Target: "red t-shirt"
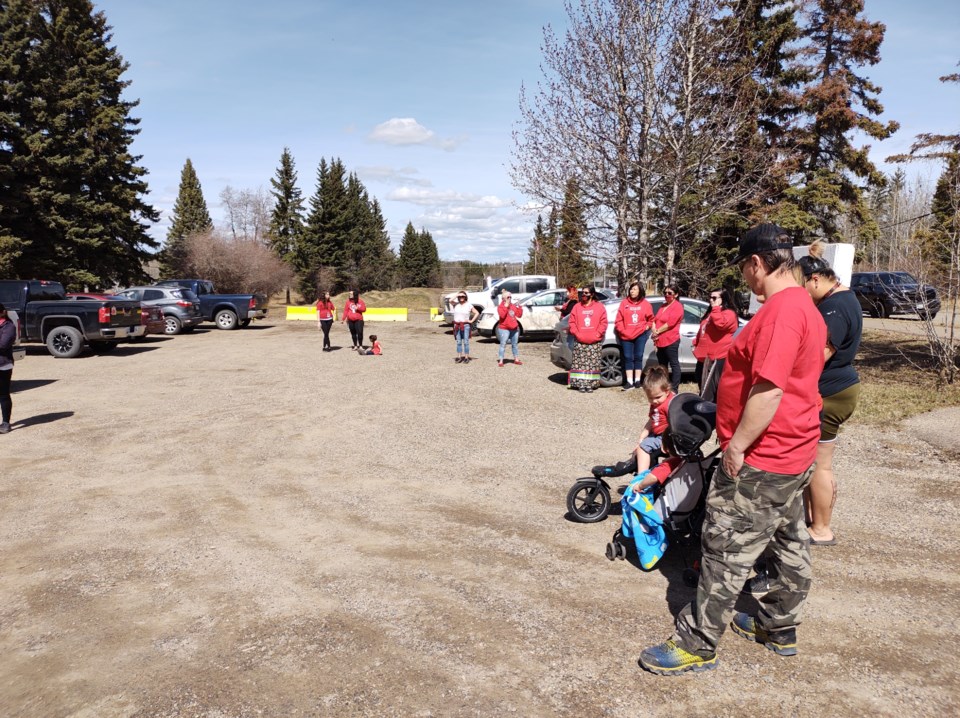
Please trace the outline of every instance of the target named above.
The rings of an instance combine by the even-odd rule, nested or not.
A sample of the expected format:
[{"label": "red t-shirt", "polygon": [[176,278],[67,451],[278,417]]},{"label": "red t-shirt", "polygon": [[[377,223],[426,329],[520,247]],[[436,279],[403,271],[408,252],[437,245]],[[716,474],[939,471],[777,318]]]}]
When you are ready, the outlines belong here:
[{"label": "red t-shirt", "polygon": [[382,351],[381,346],[379,340],[373,342],[372,349],[373,355],[381,355]]},{"label": "red t-shirt", "polygon": [[317,311],[319,320],[325,320],[332,319],[335,307],[332,301],[325,302],[321,299],[316,304]]},{"label": "red t-shirt", "polygon": [[569,315],[569,331],[581,344],[594,344],[602,341],[605,335],[608,323],[606,309],[604,305],[596,301],[591,301],[588,306],[578,302]]},{"label": "red t-shirt", "polygon": [[682,303],[675,298],[667,304],[666,300],[657,313],[654,322],[654,328],[659,328],[666,324],[669,328],[662,333],[654,337],[654,342],[656,347],[660,348],[668,346],[678,341],[680,337],[680,325],[682,321],[684,312]]},{"label": "red t-shirt", "polygon": [[348,299],[344,307],[343,318],[349,321],[355,321],[363,319],[363,314],[366,310],[366,306],[362,299],[352,301]]},{"label": "red t-shirt", "polygon": [[651,469],[651,473],[657,480],[661,484],[665,483],[672,473],[684,463],[684,459],[677,457],[668,457]]},{"label": "red t-shirt", "polygon": [[719,384],[716,427],[721,448],[726,449],[740,421],[751,387],[762,381],[770,382],[784,392],[772,422],[745,453],[745,463],[767,472],[795,475],[804,472],[814,461],[820,434],[818,381],[824,364],[823,348],[826,343],[826,326],[805,288],[790,287],[772,295],[735,339],[728,351],[726,365]]},{"label": "red t-shirt", "polygon": [[707,315],[701,323],[696,337],[693,342],[694,350],[694,356],[701,361],[708,358],[712,360],[725,358],[738,325],[738,319],[736,313],[729,309],[723,309],[720,305],[711,308]]},{"label": "red t-shirt", "polygon": [[517,319],[523,315],[523,307],[513,303],[509,305],[502,303],[498,305],[499,324],[499,328],[509,330],[517,329],[519,325]]},{"label": "red t-shirt", "polygon": [[671,390],[666,395],[662,402],[656,405],[651,404],[649,408],[649,416],[651,428],[650,435],[655,436],[662,435],[668,427],[667,417],[669,404],[675,395]]},{"label": "red t-shirt", "polygon": [[628,297],[621,302],[616,316],[615,325],[618,336],[625,340],[633,340],[649,329],[654,317],[651,304],[644,298],[634,301]]}]

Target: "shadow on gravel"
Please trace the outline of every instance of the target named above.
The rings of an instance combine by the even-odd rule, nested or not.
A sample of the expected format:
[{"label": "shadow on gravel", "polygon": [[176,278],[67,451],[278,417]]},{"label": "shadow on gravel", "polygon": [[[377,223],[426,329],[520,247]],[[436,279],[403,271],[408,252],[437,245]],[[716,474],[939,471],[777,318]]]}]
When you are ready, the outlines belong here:
[{"label": "shadow on gravel", "polygon": [[48,385],[57,381],[57,379],[38,379],[34,380],[11,380],[11,393],[16,393],[33,389]]},{"label": "shadow on gravel", "polygon": [[11,428],[23,428],[42,424],[51,423],[58,420],[72,417],[75,413],[69,410],[65,412],[55,412],[38,415],[20,420],[11,423]]},{"label": "shadow on gravel", "polygon": [[550,375],[548,378],[550,381],[556,384],[566,386],[568,383],[568,373],[564,372],[560,372]]}]

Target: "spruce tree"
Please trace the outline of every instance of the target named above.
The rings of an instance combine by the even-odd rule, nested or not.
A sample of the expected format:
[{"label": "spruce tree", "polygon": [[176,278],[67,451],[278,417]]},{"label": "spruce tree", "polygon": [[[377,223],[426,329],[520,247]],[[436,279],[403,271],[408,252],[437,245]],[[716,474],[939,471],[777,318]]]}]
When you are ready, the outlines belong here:
[{"label": "spruce tree", "polygon": [[524,268],[525,273],[532,274],[551,274],[556,272],[556,261],[557,257],[556,236],[550,234],[547,227],[544,223],[542,215],[538,215],[529,251],[529,258]]},{"label": "spruce tree", "polygon": [[0,175],[0,258],[14,276],[58,278],[70,287],[108,287],[145,278],[142,266],[158,243],[146,233],[150,223],[157,221],[157,212],[143,200],[148,188],[138,158],[129,151],[140,121],[129,114],[139,103],[120,98],[129,81],[121,79],[128,66],[110,43],[112,37],[103,12],[95,12],[91,0],[11,0],[0,4],[0,98],[0,149],[3,169]]},{"label": "spruce tree", "polygon": [[173,208],[172,222],[167,234],[166,244],[160,256],[162,278],[181,278],[189,273],[187,253],[187,239],[194,235],[210,231],[213,226],[202,191],[201,185],[190,159],[187,158],[182,169],[178,195]]},{"label": "spruce tree", "polygon": [[881,123],[871,118],[884,111],[877,97],[882,89],[858,73],[862,67],[878,63],[885,25],[862,18],[864,0],[811,0],[810,24],[804,29],[807,80],[800,98],[804,121],[795,136],[794,145],[802,158],[797,186],[786,194],[797,211],[790,224],[833,240],[841,239],[838,220],[845,215],[852,217],[864,242],[875,240],[877,229],[864,197],[864,188],[884,186],[885,178],[868,157],[869,146],[855,147],[851,136],[856,131],[878,140],[887,139],[899,127],[896,122]]},{"label": "spruce tree", "polygon": [[294,161],[289,149],[285,147],[280,158],[280,164],[276,171],[275,177],[270,179],[271,193],[275,201],[271,217],[269,234],[271,247],[284,262],[292,265],[294,252],[304,225],[302,192],[297,186],[297,174]]},{"label": "spruce tree", "polygon": [[577,182],[572,179],[568,181],[563,205],[560,210],[557,247],[558,267],[557,279],[560,286],[576,285],[580,286],[593,284],[594,266],[587,258],[586,225]]},{"label": "spruce tree", "polygon": [[418,232],[414,228],[412,222],[408,222],[400,247],[397,263],[402,284],[406,287],[432,287],[439,281],[440,263],[437,247],[431,235],[425,228]]}]

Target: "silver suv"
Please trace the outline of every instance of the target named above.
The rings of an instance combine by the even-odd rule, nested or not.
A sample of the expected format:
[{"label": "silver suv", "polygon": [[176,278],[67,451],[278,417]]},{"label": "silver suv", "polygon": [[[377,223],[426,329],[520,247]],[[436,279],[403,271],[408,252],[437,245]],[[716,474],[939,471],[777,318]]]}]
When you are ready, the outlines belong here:
[{"label": "silver suv", "polygon": [[179,287],[140,286],[129,288],[115,294],[118,297],[136,300],[147,306],[157,306],[162,310],[164,317],[164,334],[173,335],[191,331],[202,322],[199,299],[191,290]]}]

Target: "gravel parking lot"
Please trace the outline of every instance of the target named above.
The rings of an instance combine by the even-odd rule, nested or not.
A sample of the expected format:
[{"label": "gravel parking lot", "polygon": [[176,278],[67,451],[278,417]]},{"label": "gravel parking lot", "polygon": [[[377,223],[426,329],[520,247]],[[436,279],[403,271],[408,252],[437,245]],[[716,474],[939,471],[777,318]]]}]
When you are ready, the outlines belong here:
[{"label": "gravel parking lot", "polygon": [[[1,437],[0,518],[0,715],[7,716],[529,716],[936,716],[960,714],[960,674],[952,651],[960,639],[960,464],[955,446],[926,444],[922,421],[881,431],[853,425],[843,436],[836,465],[842,488],[835,523],[840,546],[814,549],[815,577],[796,658],[783,658],[727,632],[716,671],[673,678],[652,677],[635,664],[641,649],[670,635],[671,615],[693,596],[680,579],[683,563],[674,551],[652,573],[602,556],[619,518],[582,526],[564,519],[568,486],[594,464],[624,458],[646,414],[642,393],[603,390],[589,396],[567,391],[544,342],[520,344],[525,365],[497,368],[494,344],[475,340],[471,365],[457,365],[450,329],[418,319],[407,324],[368,325],[384,345],[383,357],[359,357],[345,348],[325,355],[313,322],[262,324],[237,332],[209,330],[122,347],[110,355],[56,361],[38,347],[14,371],[14,432]],[[349,334],[336,323],[333,344],[349,345]],[[958,420],[954,410],[932,419],[938,426]]]}]

